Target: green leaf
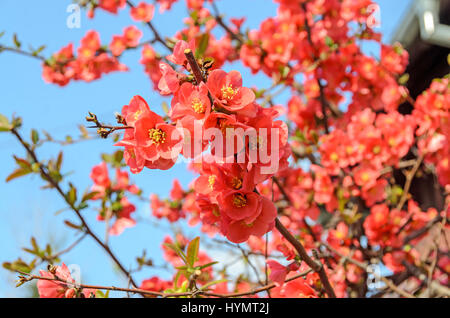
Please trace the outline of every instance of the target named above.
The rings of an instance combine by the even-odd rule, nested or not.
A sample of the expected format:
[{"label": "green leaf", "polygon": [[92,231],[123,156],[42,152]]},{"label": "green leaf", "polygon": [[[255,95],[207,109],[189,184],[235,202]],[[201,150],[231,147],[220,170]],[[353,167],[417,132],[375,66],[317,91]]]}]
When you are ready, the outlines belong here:
[{"label": "green leaf", "polygon": [[187,262],[186,255],[184,253],[177,244],[165,243],[164,244],[164,245],[171,249],[182,259],[185,264],[187,264]]},{"label": "green leaf", "polygon": [[37,144],[39,141],[39,132],[38,134],[37,130],[33,129],[31,131],[31,139],[34,144]]},{"label": "green leaf", "polygon": [[32,170],[31,165],[27,160],[17,157],[14,154],[13,158],[14,158],[16,162],[20,167],[21,168],[25,170]]},{"label": "green leaf", "polygon": [[196,51],[196,58],[202,57],[204,54],[208,46],[209,40],[209,35],[210,34],[206,33],[201,36],[198,47]]},{"label": "green leaf", "polygon": [[3,131],[7,131],[11,130],[12,126],[11,125],[9,122],[8,118],[1,114],[0,115],[0,132]]},{"label": "green leaf", "polygon": [[82,228],[82,225],[77,225],[73,223],[68,220],[65,220],[64,222],[66,225],[67,226],[78,230]]},{"label": "green leaf", "polygon": [[120,166],[123,159],[123,154],[124,154],[122,150],[119,150],[115,152],[113,156],[115,166],[121,167]]},{"label": "green leaf", "polygon": [[87,201],[91,199],[100,192],[94,191],[93,192],[89,192],[84,194],[82,198],[82,202],[83,202]]},{"label": "green leaf", "polygon": [[189,244],[187,250],[187,264],[191,266],[192,267],[194,267],[194,265],[197,260],[198,253],[199,249],[200,237],[195,237]]},{"label": "green leaf", "polygon": [[41,46],[37,49],[33,51],[32,55],[35,56],[36,56],[46,48],[46,47],[47,46],[43,45]]},{"label": "green leaf", "polygon": [[61,152],[63,151],[59,152],[57,159],[56,166],[56,168],[58,171],[61,170],[62,163],[63,159],[63,152]]},{"label": "green leaf", "polygon": [[213,285],[229,281],[226,279],[220,279],[222,280],[217,280],[210,282],[206,283],[205,285],[201,286],[200,290],[204,290]]},{"label": "green leaf", "polygon": [[398,80],[398,83],[402,85],[405,85],[408,81],[410,77],[408,73],[403,74]]},{"label": "green leaf", "polygon": [[19,168],[14,171],[7,177],[5,181],[8,182],[16,178],[21,177],[30,173],[31,173],[31,171],[26,169]]},{"label": "green leaf", "polygon": [[326,36],[325,39],[325,44],[329,47],[331,48],[334,44],[334,42],[332,38],[328,36]]},{"label": "green leaf", "polygon": [[213,262],[212,262],[196,267],[197,268],[200,270],[201,270],[214,265],[220,263],[216,261],[215,261]]},{"label": "green leaf", "polygon": [[16,47],[19,48],[21,47],[21,43],[18,39],[17,34],[14,34],[13,37],[13,41]]},{"label": "green leaf", "polygon": [[77,197],[76,188],[72,186],[71,187],[68,193],[67,192],[67,197],[68,203],[73,205],[76,201]]},{"label": "green leaf", "polygon": [[34,249],[35,250],[39,250],[39,247],[38,247],[36,239],[33,237],[31,237],[31,242],[32,246]]},{"label": "green leaf", "polygon": [[97,298],[109,298],[109,291],[108,289],[105,293],[100,290],[97,290],[95,296]]}]

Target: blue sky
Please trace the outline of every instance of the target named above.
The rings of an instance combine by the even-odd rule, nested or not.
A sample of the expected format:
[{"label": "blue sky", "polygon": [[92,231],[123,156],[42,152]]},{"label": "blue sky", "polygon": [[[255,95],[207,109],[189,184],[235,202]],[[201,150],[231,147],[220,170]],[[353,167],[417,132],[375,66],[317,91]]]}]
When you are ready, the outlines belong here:
[{"label": "blue sky", "polygon": [[[78,136],[78,124],[85,124],[84,118],[89,110],[95,113],[103,120],[114,122],[114,112],[118,111],[135,95],[141,95],[148,101],[152,109],[159,111],[162,100],[159,94],[152,90],[152,85],[138,62],[140,58],[140,49],[126,53],[122,61],[130,68],[130,72],[109,74],[92,83],[74,82],[63,88],[44,83],[41,77],[42,68],[39,61],[7,52],[0,54],[0,113],[10,117],[13,113],[22,116],[24,123],[22,133],[28,137],[30,128],[44,129],[57,139],[62,139],[67,135]],[[29,246],[29,236],[35,236],[40,244],[56,242],[61,249],[74,241],[74,233],[63,226],[63,219],[75,220],[69,211],[53,215],[65,205],[60,197],[50,190],[40,190],[41,180],[36,176],[20,178],[7,184],[3,181],[14,168],[13,153],[23,157],[24,152],[12,137],[3,133],[0,137],[0,219],[0,262],[15,260],[19,256],[28,259],[20,247]],[[0,31],[6,32],[0,43],[11,44],[12,33],[17,33],[24,47],[46,45],[46,49],[42,54],[48,56],[71,41],[76,45],[87,30],[96,29],[100,34],[103,43],[109,43],[113,34],[121,34],[123,28],[134,23],[130,18],[127,10],[122,10],[118,16],[97,10],[95,20],[90,20],[82,13],[81,29],[69,29],[66,25],[66,8],[72,1],[27,1],[20,4],[14,0],[1,0],[0,5]],[[135,265],[135,257],[141,255],[144,248],[157,265],[163,262],[159,247],[168,225],[161,221],[161,227],[156,229],[147,222],[143,222],[133,228],[127,230],[119,237],[112,237],[110,241],[112,248],[127,267]],[[124,285],[108,257],[92,240],[86,239],[62,260],[67,264],[79,264],[82,269],[82,280],[93,284]],[[68,178],[82,191],[91,185],[89,175],[91,167],[100,162],[100,152],[111,153],[115,150],[110,140],[93,140],[65,147],[63,171],[72,173]],[[178,164],[168,171],[145,170],[132,178],[144,191],[146,197],[153,193],[166,197],[176,176],[185,187],[194,176],[186,170],[184,164]],[[244,27],[255,28],[267,17],[275,14],[276,6],[271,0],[217,0],[219,9],[229,17],[247,17]],[[379,0],[381,11],[381,31],[386,42],[411,0]],[[182,27],[182,19],[187,15],[184,1],[180,0],[171,11],[161,15],[157,12],[153,22],[163,35],[170,36]],[[14,275],[0,267],[0,297],[22,296],[24,290],[14,288]],[[238,65],[226,65],[225,70],[236,69],[242,72],[245,86],[269,87],[270,81],[259,76],[251,76],[248,70]],[[60,146],[50,144],[39,149],[39,157],[47,159],[58,154]],[[103,224],[95,220],[96,211],[86,209],[85,214],[95,231],[101,235],[104,231]],[[154,221],[147,203],[136,201],[139,218]],[[136,275],[137,281],[158,274],[168,277],[168,272],[149,269]],[[144,40],[151,39],[153,34],[143,26]],[[286,102],[281,95],[279,103]],[[368,45],[367,50],[375,49]]]}]

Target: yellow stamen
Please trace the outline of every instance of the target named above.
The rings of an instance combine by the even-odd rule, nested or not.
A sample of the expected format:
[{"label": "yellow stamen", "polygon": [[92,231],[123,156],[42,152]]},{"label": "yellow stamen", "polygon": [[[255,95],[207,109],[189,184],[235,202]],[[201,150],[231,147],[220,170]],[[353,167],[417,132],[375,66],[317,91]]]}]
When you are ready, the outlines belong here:
[{"label": "yellow stamen", "polygon": [[160,129],[151,128],[153,129],[149,129],[149,138],[156,144],[158,144],[165,143],[166,133]]},{"label": "yellow stamen", "polygon": [[241,188],[242,186],[242,182],[241,178],[235,177],[234,177],[231,182],[233,188],[237,190]]},{"label": "yellow stamen", "polygon": [[233,89],[231,83],[230,85],[222,87],[221,91],[222,93],[222,98],[230,100],[237,94],[237,89]]},{"label": "yellow stamen", "polygon": [[236,207],[240,208],[246,206],[247,202],[246,198],[241,194],[235,194],[233,198],[233,203]]},{"label": "yellow stamen", "polygon": [[330,155],[330,159],[333,161],[337,162],[339,158],[338,154],[335,152],[334,152]]},{"label": "yellow stamen", "polygon": [[205,107],[202,102],[199,98],[194,98],[191,103],[191,106],[195,112],[201,114],[205,112]]},{"label": "yellow stamen", "polygon": [[210,177],[209,175],[208,181],[210,188],[213,189],[215,182],[217,177],[215,175],[211,175]]}]

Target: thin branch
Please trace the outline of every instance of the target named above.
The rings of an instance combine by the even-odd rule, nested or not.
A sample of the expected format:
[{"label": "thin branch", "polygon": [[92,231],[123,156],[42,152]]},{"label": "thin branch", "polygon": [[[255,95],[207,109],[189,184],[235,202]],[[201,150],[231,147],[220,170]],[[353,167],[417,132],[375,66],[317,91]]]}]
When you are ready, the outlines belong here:
[{"label": "thin branch", "polygon": [[[293,206],[293,202],[286,191],[285,190],[283,186],[279,180],[276,176],[273,176],[272,179],[275,183],[285,199],[289,204],[291,206]],[[303,222],[310,235],[312,236],[313,240],[317,242],[318,240],[313,230],[310,226],[306,221],[307,220],[303,220]]]},{"label": "thin branch", "polygon": [[280,219],[276,218],[275,222],[277,228],[281,235],[287,239],[294,247],[303,261],[305,261],[309,267],[311,267],[314,271],[318,273],[323,286],[326,292],[330,298],[336,298],[334,291],[329,281],[323,265],[323,264],[312,259],[307,253],[305,249],[301,243],[289,232],[279,220]]},{"label": "thin branch", "polygon": [[214,13],[214,17],[216,21],[230,36],[232,38],[238,41],[241,46],[244,42],[244,40],[241,34],[233,32],[226,24],[223,20],[223,19],[218,9],[217,5],[213,2],[211,3]]},{"label": "thin branch", "polygon": [[[223,294],[198,290],[190,292],[176,293],[167,293],[151,291],[137,288],[126,288],[111,286],[105,286],[81,284],[77,284],[78,288],[89,289],[119,291],[151,296],[157,296],[165,298],[172,297],[193,297],[200,295],[210,297],[228,298],[233,297],[239,297],[253,295],[278,287],[275,283],[271,283],[262,287],[246,292],[239,292],[227,294]],[[19,276],[21,282],[27,282],[33,280],[41,280],[56,281],[69,286],[73,286],[75,282],[66,281],[56,277],[44,277],[20,271],[16,271],[25,276]],[[305,276],[313,271],[309,269],[285,280],[286,283]]]},{"label": "thin branch", "polygon": [[68,205],[75,213],[82,224],[85,232],[95,240],[107,253],[125,275],[127,277],[129,277],[132,284],[135,288],[137,286],[130,274],[125,268],[107,245],[102,242],[99,238],[91,229],[85,220],[80,211],[68,198],[60,186],[58,181],[55,180],[44,165],[40,163],[34,151],[30,147],[23,139],[16,129],[12,127],[11,132],[19,141],[36,164],[38,164],[40,170],[42,174],[45,178],[56,190],[63,198]]},{"label": "thin branch", "polygon": [[416,161],[412,169],[408,172],[406,176],[406,180],[403,191],[402,196],[397,206],[397,210],[401,210],[407,199],[411,185],[412,182],[418,170],[424,159],[424,155],[420,155]]},{"label": "thin branch", "polygon": [[[150,28],[153,33],[155,40],[154,38],[154,42],[158,42],[160,43],[170,51],[172,51],[172,48],[168,46],[168,45],[156,29],[151,22],[146,22],[145,24]],[[127,0],[126,2],[129,7],[131,8],[135,8],[135,6],[131,1]]]},{"label": "thin branch", "polygon": [[193,74],[198,85],[206,80],[203,78],[202,72],[195,58],[191,49],[186,49],[184,52],[185,55],[191,68]]},{"label": "thin branch", "polygon": [[24,51],[18,48],[3,46],[4,45],[0,45],[0,53],[3,51],[7,51],[15,53],[26,56],[40,60],[44,62],[45,62],[46,58],[40,55],[31,53],[26,51]]}]

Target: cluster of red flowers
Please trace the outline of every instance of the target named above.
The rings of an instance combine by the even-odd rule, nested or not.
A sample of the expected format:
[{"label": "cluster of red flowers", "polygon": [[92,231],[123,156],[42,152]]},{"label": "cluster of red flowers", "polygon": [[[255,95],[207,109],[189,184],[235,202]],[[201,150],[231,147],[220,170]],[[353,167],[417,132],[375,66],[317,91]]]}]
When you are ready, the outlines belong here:
[{"label": "cluster of red flowers", "polygon": [[123,35],[119,36],[120,35],[113,36],[112,42],[110,44],[110,49],[111,53],[115,56],[120,56],[125,50],[129,48],[133,48],[137,47],[142,36],[142,32],[134,26],[129,26],[123,30]]},{"label": "cluster of red flowers", "polygon": [[91,289],[83,288],[85,289],[77,288],[76,284],[81,282],[76,282],[72,277],[69,269],[63,262],[61,266],[53,266],[47,271],[40,270],[40,275],[45,278],[56,279],[54,280],[48,280],[40,279],[37,283],[37,287],[39,294],[41,298],[75,298],[82,297],[86,298],[95,297],[96,291],[95,289]]},{"label": "cluster of red flowers", "polygon": [[90,176],[94,184],[91,188],[91,200],[101,200],[102,204],[97,219],[101,221],[110,220],[114,219],[114,223],[110,226],[108,230],[111,235],[120,235],[126,228],[133,227],[137,222],[131,217],[131,213],[136,212],[136,207],[130,202],[126,196],[127,193],[138,195],[141,191],[136,185],[130,184],[128,172],[116,168],[115,180],[113,181],[109,178],[108,167],[106,163],[102,161],[102,163],[93,167]]},{"label": "cluster of red flowers", "polygon": [[109,55],[101,46],[99,35],[96,31],[89,31],[81,41],[81,45],[77,50],[78,55],[76,57],[73,52],[73,44],[68,45],[53,55],[50,59],[46,60],[43,66],[43,77],[46,82],[57,84],[61,86],[65,86],[72,80],[82,80],[88,82],[98,79],[104,74],[116,71],[126,71],[127,67],[119,62],[115,57]]},{"label": "cluster of red flowers", "polygon": [[[212,221],[218,225],[224,235],[234,242],[245,242],[251,234],[260,236],[273,228],[277,210],[271,201],[255,192],[256,185],[268,179],[286,166],[290,152],[287,142],[287,128],[283,122],[274,120],[280,113],[279,108],[263,108],[255,102],[254,91],[242,86],[242,76],[236,71],[227,72],[217,69],[210,72],[205,82],[181,82],[187,77],[162,61],[160,65],[162,76],[158,86],[165,93],[173,94],[170,116],[173,124],[168,124],[158,115],[151,111],[143,99],[137,96],[132,99],[129,105],[124,106],[122,113],[126,125],[134,127],[125,132],[124,139],[116,145],[125,146],[125,160],[133,172],[140,172],[144,166],[150,168],[169,169],[175,162],[180,151],[187,158],[200,157],[210,143],[215,162],[208,163],[207,157],[201,160],[202,164],[195,169],[201,174],[194,187],[200,212],[207,215],[202,219]],[[186,50],[190,50],[188,43],[179,40],[168,60],[190,70],[185,54]],[[187,130],[189,136],[194,136],[194,141],[174,137],[176,126]],[[273,171],[267,172],[274,162],[264,161],[261,155],[262,150],[268,152],[271,159],[277,162]],[[242,163],[226,163],[221,161],[227,157],[235,158],[242,154]],[[241,142],[237,142],[235,131],[238,127],[242,131]],[[200,139],[196,140],[195,124],[200,125]],[[224,156],[222,150],[227,149],[235,140],[236,142],[230,152]],[[207,134],[209,129],[216,129],[221,136]],[[256,133],[248,138],[243,135],[251,129]],[[251,150],[257,150],[258,154],[252,158]]]}]

